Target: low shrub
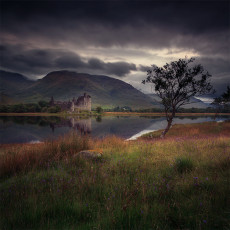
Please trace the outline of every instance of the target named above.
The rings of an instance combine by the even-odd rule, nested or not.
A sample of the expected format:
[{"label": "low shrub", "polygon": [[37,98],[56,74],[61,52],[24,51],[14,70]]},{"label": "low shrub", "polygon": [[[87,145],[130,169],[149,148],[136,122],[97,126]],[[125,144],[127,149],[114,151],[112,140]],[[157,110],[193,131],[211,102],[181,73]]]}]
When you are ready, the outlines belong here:
[{"label": "low shrub", "polygon": [[192,160],[190,158],[184,157],[180,157],[176,158],[175,162],[175,166],[176,170],[180,173],[186,173],[192,171],[193,167],[194,169],[194,164]]}]

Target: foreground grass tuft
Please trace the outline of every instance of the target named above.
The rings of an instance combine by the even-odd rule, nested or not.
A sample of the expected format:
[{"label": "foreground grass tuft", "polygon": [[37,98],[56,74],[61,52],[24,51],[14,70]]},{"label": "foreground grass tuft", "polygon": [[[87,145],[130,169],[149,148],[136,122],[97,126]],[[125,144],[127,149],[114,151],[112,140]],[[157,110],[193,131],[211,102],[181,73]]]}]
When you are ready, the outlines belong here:
[{"label": "foreground grass tuft", "polygon": [[[181,126],[182,137],[171,137],[164,140],[154,139],[132,141],[128,142],[116,137],[109,137],[102,140],[92,140],[73,135],[54,141],[32,145],[2,146],[0,150],[1,173],[0,198],[0,229],[229,229],[230,209],[229,187],[230,181],[230,136],[221,133],[225,128],[223,123],[223,127],[216,136],[206,134],[204,138],[182,138],[186,126]],[[76,153],[84,149],[99,150],[102,154],[102,158],[98,161],[83,158]],[[215,123],[210,123],[209,131],[216,128]]]},{"label": "foreground grass tuft", "polygon": [[175,166],[176,170],[180,173],[184,173],[192,171],[193,167],[194,169],[194,164],[192,160],[190,158],[184,157],[180,157],[176,158],[175,162]]}]

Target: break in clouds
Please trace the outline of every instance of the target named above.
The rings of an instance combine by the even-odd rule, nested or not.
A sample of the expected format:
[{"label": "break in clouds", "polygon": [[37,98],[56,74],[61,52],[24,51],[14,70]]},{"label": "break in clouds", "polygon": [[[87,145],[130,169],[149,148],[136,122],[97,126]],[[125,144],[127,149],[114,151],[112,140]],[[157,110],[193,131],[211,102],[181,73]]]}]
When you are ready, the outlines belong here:
[{"label": "break in clouds", "polygon": [[1,44],[1,68],[7,70],[24,74],[32,79],[43,76],[49,72],[60,69],[67,69],[94,74],[104,74],[114,77],[121,78],[137,87],[143,87],[140,83],[142,79],[146,77],[146,70],[152,65],[162,65],[186,56],[193,57],[207,69],[213,76],[213,83],[219,92],[225,91],[226,84],[230,84],[230,36],[229,1],[131,1],[82,1],[78,2],[68,1],[2,1]]}]

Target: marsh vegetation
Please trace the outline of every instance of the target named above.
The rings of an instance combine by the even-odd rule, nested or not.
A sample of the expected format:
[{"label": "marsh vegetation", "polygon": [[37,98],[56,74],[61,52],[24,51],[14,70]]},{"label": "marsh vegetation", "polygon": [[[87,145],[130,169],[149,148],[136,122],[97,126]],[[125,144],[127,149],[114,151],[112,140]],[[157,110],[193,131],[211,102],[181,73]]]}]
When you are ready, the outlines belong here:
[{"label": "marsh vegetation", "polygon": [[[99,140],[82,137],[72,134],[54,141],[36,144],[2,145],[0,149],[0,175],[1,185],[0,189],[1,229],[119,229],[229,229],[229,192],[230,160],[229,156],[230,148],[230,122],[212,122],[207,124],[188,125],[178,125],[171,128],[163,141],[155,134],[155,138],[150,136],[134,141],[129,141],[113,136]],[[77,154],[82,150],[94,150],[103,154],[101,158],[89,160]]]}]

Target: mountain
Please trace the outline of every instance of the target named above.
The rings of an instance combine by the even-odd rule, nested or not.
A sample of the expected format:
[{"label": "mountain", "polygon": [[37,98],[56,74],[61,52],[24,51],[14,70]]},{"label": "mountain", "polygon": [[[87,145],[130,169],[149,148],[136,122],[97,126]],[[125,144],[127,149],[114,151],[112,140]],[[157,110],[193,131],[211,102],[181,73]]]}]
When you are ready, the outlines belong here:
[{"label": "mountain", "polygon": [[[55,100],[66,101],[84,94],[85,92],[92,97],[92,105],[95,109],[96,106],[102,106],[105,108],[110,108],[128,106],[134,109],[145,108],[164,108],[160,103],[161,99],[155,94],[144,94],[129,84],[117,79],[101,75],[92,75],[84,73],[78,73],[65,70],[51,72],[41,79],[33,81],[22,75],[17,73],[12,73],[0,70],[0,103],[2,104],[24,102],[37,102],[40,100],[44,100],[49,101],[52,95]],[[184,106],[184,108],[189,108],[193,107],[198,108],[207,108],[209,105],[196,98],[191,98],[192,103]]]},{"label": "mountain", "polygon": [[12,95],[16,93],[14,92],[19,92],[34,83],[34,81],[29,80],[29,79],[22,75],[17,73],[8,72],[6,71],[0,70],[0,93],[2,93],[6,95]]},{"label": "mountain", "polygon": [[17,73],[8,72],[6,71],[0,70],[0,104],[15,104],[20,102],[20,100],[17,95],[17,94],[21,92],[34,83],[34,81],[29,80],[29,79],[22,75]]},{"label": "mountain", "polygon": [[[210,104],[206,103],[205,103],[201,100],[197,98],[193,97],[190,99],[190,103],[186,105],[182,106],[182,108],[205,108],[210,107]],[[160,104],[161,100],[156,94],[146,94],[153,100],[151,101],[155,101],[157,105],[157,103],[159,103],[161,108],[163,108],[163,106],[164,105]]]},{"label": "mountain", "polygon": [[[130,85],[120,80],[106,76],[85,74],[86,73],[78,73],[64,70],[62,71],[57,71],[49,73],[45,77],[34,82],[31,81],[27,82],[26,78],[22,75],[18,76],[17,81],[24,83],[20,85],[10,77],[4,90],[8,89],[9,94],[8,95],[19,99],[24,102],[36,102],[40,100],[50,100],[51,96],[53,96],[55,100],[59,100],[66,101],[79,96],[86,92],[92,97],[92,107],[101,106],[108,108],[113,108],[119,106],[128,106],[134,109],[139,108],[147,108],[155,106],[150,98]],[[6,87],[11,84],[14,90],[10,90]],[[15,84],[18,84],[16,87]]]}]

